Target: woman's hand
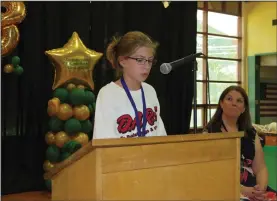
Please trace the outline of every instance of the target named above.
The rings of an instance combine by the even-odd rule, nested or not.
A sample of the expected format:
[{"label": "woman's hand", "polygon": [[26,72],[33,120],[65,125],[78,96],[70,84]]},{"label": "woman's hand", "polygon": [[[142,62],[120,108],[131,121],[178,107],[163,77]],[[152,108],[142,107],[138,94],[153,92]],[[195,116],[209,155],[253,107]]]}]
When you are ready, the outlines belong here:
[{"label": "woman's hand", "polygon": [[258,185],[254,186],[256,187],[248,187],[242,186],[241,189],[241,194],[242,194],[247,197],[252,201],[264,201],[266,200],[265,191],[260,189]]},{"label": "woman's hand", "polygon": [[266,191],[263,189],[258,185],[254,186],[255,191],[254,192],[254,200],[257,201],[263,201],[267,200],[266,197]]},{"label": "woman's hand", "polygon": [[249,199],[253,199],[254,197],[254,191],[255,191],[254,187],[251,187],[241,186],[241,194],[244,196],[248,197]]}]

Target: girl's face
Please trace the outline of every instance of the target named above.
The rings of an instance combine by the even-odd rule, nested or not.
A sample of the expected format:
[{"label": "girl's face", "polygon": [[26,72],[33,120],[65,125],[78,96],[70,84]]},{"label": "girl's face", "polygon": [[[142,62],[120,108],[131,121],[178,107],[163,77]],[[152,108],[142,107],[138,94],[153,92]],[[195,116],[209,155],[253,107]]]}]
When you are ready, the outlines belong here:
[{"label": "girl's face", "polygon": [[155,63],[155,59],[153,53],[153,49],[148,47],[139,47],[132,55],[128,56],[123,56],[119,58],[120,65],[124,68],[123,69],[124,74],[125,74],[131,78],[137,80],[135,81],[143,82],[146,80],[149,75],[150,71],[152,67]]}]

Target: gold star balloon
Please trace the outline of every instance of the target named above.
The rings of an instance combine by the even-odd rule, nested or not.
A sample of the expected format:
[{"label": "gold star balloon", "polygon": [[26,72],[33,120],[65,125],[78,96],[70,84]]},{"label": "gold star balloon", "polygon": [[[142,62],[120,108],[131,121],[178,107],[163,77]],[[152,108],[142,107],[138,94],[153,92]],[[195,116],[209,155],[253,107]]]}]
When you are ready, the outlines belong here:
[{"label": "gold star balloon", "polygon": [[55,73],[54,80],[52,88],[54,90],[60,86],[66,84],[70,82],[76,84],[82,84],[88,86],[92,91],[94,88],[94,83],[92,77],[93,70],[95,66],[103,54],[87,48],[83,43],[75,31],[72,36],[66,44],[61,48],[46,51],[45,53],[49,58],[52,62],[55,67]]}]

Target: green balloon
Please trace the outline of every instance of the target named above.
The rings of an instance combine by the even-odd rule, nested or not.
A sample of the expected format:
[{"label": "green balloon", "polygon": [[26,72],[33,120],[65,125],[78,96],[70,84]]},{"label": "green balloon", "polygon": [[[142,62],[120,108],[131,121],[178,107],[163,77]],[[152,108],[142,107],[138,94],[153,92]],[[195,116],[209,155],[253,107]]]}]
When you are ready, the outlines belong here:
[{"label": "green balloon", "polygon": [[90,113],[91,114],[93,114],[94,110],[93,106],[94,105],[90,104],[88,106]]},{"label": "green balloon", "polygon": [[20,58],[18,56],[14,56],[13,58],[12,56],[12,65],[15,66],[19,65],[20,61]]},{"label": "green balloon", "polygon": [[69,96],[67,89],[63,88],[58,88],[54,91],[53,96],[57,98],[62,102],[66,102],[68,98],[68,94]]},{"label": "green balloon", "polygon": [[55,163],[59,161],[60,153],[60,152],[59,148],[55,145],[51,145],[47,148],[46,152],[46,156],[47,160],[48,160],[52,163]]},{"label": "green balloon", "polygon": [[91,104],[95,101],[95,94],[94,96],[93,92],[86,90],[85,93],[85,99],[86,103],[84,104],[88,104],[86,105]]},{"label": "green balloon", "polygon": [[50,121],[49,122],[49,126],[51,131],[56,132],[62,131],[63,129],[64,122],[56,117],[51,117]]},{"label": "green balloon", "polygon": [[14,73],[18,75],[21,75],[22,74],[24,70],[21,66],[17,66],[14,70]]},{"label": "green balloon", "polygon": [[86,103],[86,94],[84,89],[75,88],[71,90],[70,96],[70,100],[73,105],[81,105]]},{"label": "green balloon", "polygon": [[72,135],[76,133],[81,132],[82,128],[80,121],[74,118],[72,118],[68,120],[65,123],[64,128],[65,132],[69,134],[70,135]]},{"label": "green balloon", "polygon": [[62,149],[62,153],[67,153],[65,152],[70,153],[69,150],[70,150],[70,146],[72,143],[71,144],[72,141],[72,140],[67,142],[63,145]]},{"label": "green balloon", "polygon": [[73,140],[72,141],[68,141],[67,144],[66,142],[62,148],[62,152],[67,153],[65,152],[72,154],[82,147],[82,145],[80,143]]},{"label": "green balloon", "polygon": [[96,107],[96,103],[94,101],[93,105],[94,111]]},{"label": "green balloon", "polygon": [[82,132],[87,133],[91,132],[92,130],[92,124],[90,120],[84,120],[86,121],[82,121],[81,124],[82,128]]},{"label": "green balloon", "polygon": [[51,192],[52,188],[52,183],[51,179],[47,179],[49,180],[45,180],[45,183],[47,190]]},{"label": "green balloon", "polygon": [[61,155],[60,161],[63,161],[68,158],[71,154],[72,153],[67,152],[63,152]]}]

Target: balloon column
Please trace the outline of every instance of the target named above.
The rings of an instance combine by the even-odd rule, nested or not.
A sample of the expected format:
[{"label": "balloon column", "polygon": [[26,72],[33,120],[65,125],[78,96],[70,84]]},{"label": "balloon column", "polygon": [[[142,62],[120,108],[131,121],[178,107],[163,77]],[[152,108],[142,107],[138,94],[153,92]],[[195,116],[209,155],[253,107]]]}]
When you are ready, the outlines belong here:
[{"label": "balloon column", "polygon": [[[15,1],[10,2],[4,1],[5,2],[1,2],[1,56],[4,57],[8,55],[15,49],[18,44],[20,36],[19,31],[17,27],[17,24],[21,23],[24,19],[26,15],[26,11],[25,6],[23,2],[13,2]],[[4,72],[9,73],[14,72],[19,75],[23,73],[23,69],[20,65],[19,67],[20,59],[18,56],[12,58],[12,64],[6,64],[4,67]],[[3,7],[3,12],[2,10]]]},{"label": "balloon column", "polygon": [[[93,75],[92,75],[94,67],[103,54],[86,48],[75,31],[72,36],[64,47],[47,51],[45,52],[55,67],[55,74],[53,86],[54,93],[52,99],[48,101],[48,106],[47,111],[50,118],[49,125],[50,131],[45,135],[45,139],[48,146],[46,153],[46,159],[43,166],[46,172],[55,167],[55,164],[59,163],[66,159],[72,154],[84,145],[91,139],[92,129],[92,119],[94,115],[95,103],[95,97],[93,92],[94,88],[94,84],[92,79]],[[46,180],[46,184],[49,190],[51,190],[51,181]]]}]

